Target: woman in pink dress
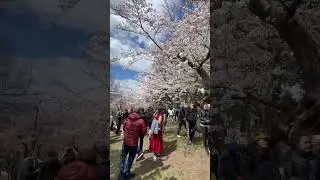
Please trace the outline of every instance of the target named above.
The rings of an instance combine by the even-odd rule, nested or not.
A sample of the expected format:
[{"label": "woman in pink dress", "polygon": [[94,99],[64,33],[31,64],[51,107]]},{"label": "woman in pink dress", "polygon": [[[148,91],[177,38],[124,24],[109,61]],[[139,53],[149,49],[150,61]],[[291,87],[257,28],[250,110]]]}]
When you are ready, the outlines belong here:
[{"label": "woman in pink dress", "polygon": [[150,145],[149,147],[150,151],[154,153],[153,158],[154,161],[156,161],[159,157],[161,154],[163,150],[163,123],[164,125],[163,120],[164,120],[163,113],[159,110],[154,114],[154,118],[151,126],[150,133]]}]

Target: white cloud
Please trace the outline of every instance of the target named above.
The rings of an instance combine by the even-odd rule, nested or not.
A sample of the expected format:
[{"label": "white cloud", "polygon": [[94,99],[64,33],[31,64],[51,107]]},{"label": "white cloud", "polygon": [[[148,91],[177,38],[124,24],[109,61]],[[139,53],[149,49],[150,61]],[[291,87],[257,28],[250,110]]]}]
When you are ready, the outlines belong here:
[{"label": "white cloud", "polygon": [[112,38],[111,36],[110,41],[110,57],[112,58],[116,58],[122,55],[121,54],[121,53],[126,52],[130,49],[130,45],[128,43],[120,41],[122,40],[116,38]]},{"label": "white cloud", "polygon": [[115,84],[117,84],[120,90],[120,91],[127,92],[134,92],[138,91],[141,87],[139,82],[137,80],[131,79],[130,80],[126,79],[127,80],[113,80]]},{"label": "white cloud", "polygon": [[[132,48],[133,48],[138,45],[131,42],[127,42],[129,41],[125,39],[119,39],[111,37],[110,40],[110,57],[113,58],[119,58],[121,55],[121,53],[125,53]],[[129,69],[134,71],[141,72],[146,71],[150,66],[150,61],[143,59],[140,60],[132,64],[132,62],[131,64],[132,58],[128,57],[130,58],[120,58],[118,62],[116,63],[122,66],[126,69]]]},{"label": "white cloud", "polygon": [[113,15],[115,14],[110,14],[110,30],[113,31],[116,27],[118,24],[125,23],[125,20],[119,16]]},{"label": "white cloud", "polygon": [[128,69],[139,72],[144,72],[148,70],[151,65],[151,61],[141,58],[140,60],[136,61],[135,60],[132,64],[133,59],[130,57],[126,58],[122,58],[118,60],[120,61],[118,63],[125,68]]},{"label": "white cloud", "polygon": [[[122,53],[126,53],[129,49],[136,48],[138,45],[128,39],[132,38],[132,34],[131,36],[127,34],[123,33],[119,34],[118,33],[118,37],[111,37],[110,40],[110,57],[113,58],[119,58],[119,61],[116,63],[122,66],[126,69],[127,69],[139,72],[143,72],[145,71],[150,67],[151,63],[150,61],[143,58],[133,63],[132,62],[132,58],[129,57],[125,58],[121,58]],[[144,40],[138,38],[138,42],[144,42]]]}]

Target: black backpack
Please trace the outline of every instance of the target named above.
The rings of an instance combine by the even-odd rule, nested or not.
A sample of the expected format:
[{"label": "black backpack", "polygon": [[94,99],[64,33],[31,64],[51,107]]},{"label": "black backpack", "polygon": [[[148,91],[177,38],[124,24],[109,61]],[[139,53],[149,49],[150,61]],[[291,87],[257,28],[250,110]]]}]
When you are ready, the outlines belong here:
[{"label": "black backpack", "polygon": [[180,108],[178,111],[178,116],[181,120],[182,119],[185,117],[185,109],[184,108]]}]

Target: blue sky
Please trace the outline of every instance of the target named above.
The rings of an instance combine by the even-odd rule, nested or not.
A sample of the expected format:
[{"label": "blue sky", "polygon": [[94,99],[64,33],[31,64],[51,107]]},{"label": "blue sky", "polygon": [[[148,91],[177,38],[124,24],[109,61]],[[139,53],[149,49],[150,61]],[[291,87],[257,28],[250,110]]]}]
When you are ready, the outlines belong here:
[{"label": "blue sky", "polygon": [[[2,11],[0,14],[0,21],[1,25],[0,32],[0,36],[1,44],[5,46],[0,48],[1,55],[8,55],[16,57],[46,59],[51,59],[57,57],[62,57],[79,58],[83,56],[78,46],[85,44],[93,34],[79,28],[79,29],[60,26],[47,26],[38,19],[39,15],[30,12],[22,14]],[[136,72],[129,70],[125,70],[119,65],[111,65],[110,73],[111,72],[110,78],[122,80],[123,79],[132,79],[136,74]]]}]

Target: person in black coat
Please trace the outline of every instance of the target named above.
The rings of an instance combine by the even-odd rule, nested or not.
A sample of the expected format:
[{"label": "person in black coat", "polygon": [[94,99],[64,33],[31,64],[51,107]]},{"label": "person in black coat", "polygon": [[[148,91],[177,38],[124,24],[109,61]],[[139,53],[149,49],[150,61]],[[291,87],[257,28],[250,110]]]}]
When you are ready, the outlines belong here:
[{"label": "person in black coat", "polygon": [[206,104],[205,104],[201,110],[200,113],[200,127],[202,128],[203,142],[204,147],[207,153],[208,155],[209,153],[209,143],[208,139],[209,133],[210,123],[210,118],[209,109],[210,105]]},{"label": "person in black coat", "polygon": [[188,124],[189,141],[189,144],[192,144],[193,142],[194,137],[195,135],[196,129],[197,117],[198,119],[197,114],[197,109],[196,109],[194,104],[191,104],[189,109],[187,110],[186,115],[186,120]]},{"label": "person in black coat", "polygon": [[129,114],[128,110],[126,109],[123,114],[122,120],[124,121],[125,120],[128,118]]},{"label": "person in black coat", "polygon": [[117,125],[116,134],[119,135],[120,134],[121,124],[122,126],[123,115],[120,108],[119,107],[116,115],[116,121]]},{"label": "person in black coat", "polygon": [[[143,155],[143,144],[144,136],[142,136],[141,138],[140,136],[139,143],[137,154],[137,159],[140,159]],[[147,127],[148,123],[149,124],[147,115],[146,114],[143,108],[140,108],[138,111],[141,118],[142,119],[143,119]]]},{"label": "person in black coat", "polygon": [[187,131],[186,124],[186,118],[185,120],[186,114],[186,108],[182,106],[178,109],[178,127],[177,136],[179,137],[181,137],[180,134],[180,132],[183,125],[184,127]]}]

